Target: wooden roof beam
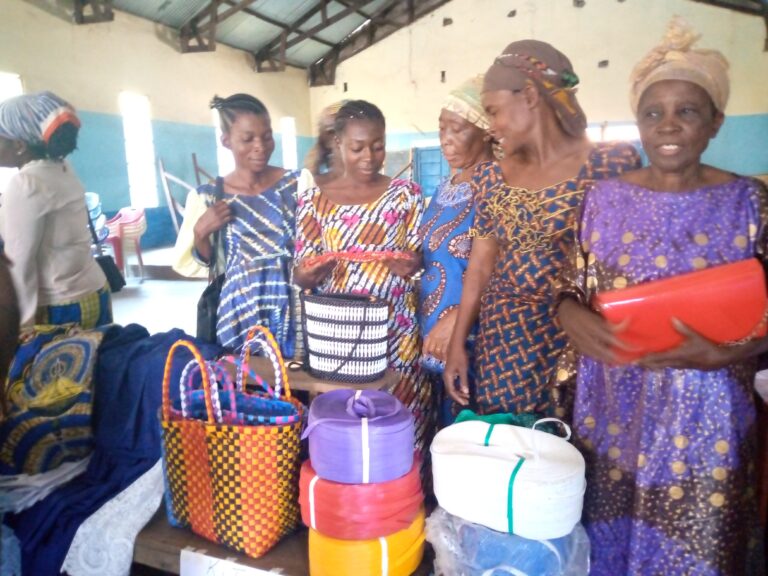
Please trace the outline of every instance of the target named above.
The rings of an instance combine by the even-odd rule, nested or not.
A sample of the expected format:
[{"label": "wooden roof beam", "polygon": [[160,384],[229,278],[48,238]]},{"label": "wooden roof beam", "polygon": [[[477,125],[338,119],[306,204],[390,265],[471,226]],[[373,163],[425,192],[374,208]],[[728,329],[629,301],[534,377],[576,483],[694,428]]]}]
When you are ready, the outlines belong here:
[{"label": "wooden roof beam", "polygon": [[85,24],[109,22],[114,20],[114,13],[112,7],[112,0],[75,0],[74,5],[74,19],[77,24]]},{"label": "wooden roof beam", "polygon": [[[299,43],[306,38],[310,38],[319,32],[353,13],[359,8],[373,1],[374,0],[363,0],[359,4],[355,4],[351,7],[348,6],[340,12],[329,18],[326,17],[324,22],[322,16],[319,24],[306,31],[300,29],[299,27],[324,8],[324,3],[319,3],[292,23],[286,35],[286,40],[288,35],[295,35],[291,40],[287,40],[283,46],[282,35],[279,37],[269,42],[255,54],[256,66],[257,70],[262,70],[262,63],[271,61],[277,58],[275,51],[279,44],[280,50],[283,51]],[[264,71],[269,71],[270,67],[263,67]],[[283,58],[282,64],[284,67],[285,63]]]},{"label": "wooden roof beam", "polygon": [[421,0],[417,3],[410,0],[392,0],[380,8],[376,15],[372,16],[370,23],[364,28],[359,30],[342,41],[335,48],[312,64],[309,68],[309,74],[310,86],[332,85],[335,81],[335,67],[342,61],[352,57],[401,28],[407,25],[441,6],[451,0]]}]

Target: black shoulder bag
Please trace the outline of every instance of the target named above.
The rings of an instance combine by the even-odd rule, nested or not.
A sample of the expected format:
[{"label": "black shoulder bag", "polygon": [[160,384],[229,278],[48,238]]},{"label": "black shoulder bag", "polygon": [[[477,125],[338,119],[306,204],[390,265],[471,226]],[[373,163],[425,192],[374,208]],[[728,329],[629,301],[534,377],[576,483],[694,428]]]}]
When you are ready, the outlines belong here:
[{"label": "black shoulder bag", "polygon": [[101,254],[100,244],[95,231],[90,215],[86,208],[88,219],[88,224],[94,244],[99,254],[94,258],[101,268],[107,280],[111,293],[119,292],[126,284],[123,274],[117,266],[112,256]]},{"label": "black shoulder bag", "polygon": [[[217,323],[217,312],[219,304],[221,291],[225,278],[225,273],[217,273],[219,268],[218,257],[218,248],[223,239],[223,229],[216,232],[213,238],[209,268],[209,283],[199,299],[197,307],[197,338],[213,343],[217,341],[216,327]],[[219,176],[216,180],[214,196],[214,203],[219,201],[223,196],[223,179]]]}]

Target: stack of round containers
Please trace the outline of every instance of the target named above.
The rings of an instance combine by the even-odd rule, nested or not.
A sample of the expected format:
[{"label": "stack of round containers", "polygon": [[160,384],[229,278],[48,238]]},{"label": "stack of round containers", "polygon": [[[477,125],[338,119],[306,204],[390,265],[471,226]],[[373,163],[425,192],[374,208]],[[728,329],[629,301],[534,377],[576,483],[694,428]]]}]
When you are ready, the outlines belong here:
[{"label": "stack of round containers", "polygon": [[300,475],[300,500],[302,519],[309,528],[310,576],[402,576],[411,575],[420,565],[424,548],[424,508],[419,471],[421,462],[414,455],[414,420],[409,410],[391,394],[379,391],[336,390],[319,395],[311,404],[305,438],[309,439],[310,460],[303,464]]},{"label": "stack of round containers", "polygon": [[[562,538],[572,533],[580,520],[586,483],[584,458],[568,440],[571,431],[564,423],[557,421],[567,430],[567,437],[563,438],[532,428],[470,420],[446,427],[435,436],[431,448],[434,492],[440,506],[451,515],[496,531],[540,541]],[[455,548],[461,548],[461,542],[455,542]]]}]

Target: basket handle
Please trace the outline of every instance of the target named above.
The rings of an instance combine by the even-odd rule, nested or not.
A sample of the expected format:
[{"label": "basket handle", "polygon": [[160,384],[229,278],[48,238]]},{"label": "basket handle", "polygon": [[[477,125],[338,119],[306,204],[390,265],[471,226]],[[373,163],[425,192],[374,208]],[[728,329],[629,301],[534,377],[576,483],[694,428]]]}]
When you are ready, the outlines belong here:
[{"label": "basket handle", "polygon": [[[177,340],[169,349],[165,364],[162,385],[162,411],[163,421],[169,421],[171,408],[170,393],[170,378],[173,365],[173,357],[176,351],[180,348],[186,348],[190,351],[200,367],[206,367],[205,361],[197,348],[192,342],[185,340]],[[201,376],[203,385],[207,417],[208,424],[215,424],[214,418],[213,405],[211,397],[211,386],[208,369],[201,369]]]},{"label": "basket handle", "polygon": [[[206,361],[205,364],[208,371],[210,381],[213,383],[223,382],[223,392],[229,395],[230,405],[230,410],[236,413],[236,398],[233,380],[229,373],[220,363]],[[193,379],[195,374],[200,372],[201,369],[195,360],[191,360],[184,368],[180,380],[182,417],[189,418],[188,407],[186,400],[187,389],[192,387]],[[223,421],[221,404],[219,398],[218,386],[212,384],[211,389],[211,398],[216,422],[221,423]]]},{"label": "basket handle", "polygon": [[238,366],[238,376],[239,386],[244,386],[244,367],[248,368],[250,374],[249,362],[250,358],[251,345],[258,343],[271,361],[275,372],[275,385],[273,394],[276,399],[280,398],[281,389],[286,399],[291,399],[291,392],[286,367],[279,347],[274,337],[268,329],[258,325],[251,328],[247,336],[245,344],[241,352],[240,364]]}]

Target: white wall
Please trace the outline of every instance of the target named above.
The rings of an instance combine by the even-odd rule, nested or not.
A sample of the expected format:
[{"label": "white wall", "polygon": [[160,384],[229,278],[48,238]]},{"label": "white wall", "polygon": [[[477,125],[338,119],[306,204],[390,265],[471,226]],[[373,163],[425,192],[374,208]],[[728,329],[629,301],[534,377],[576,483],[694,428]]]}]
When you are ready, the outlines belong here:
[{"label": "white wall", "polygon": [[[533,38],[550,42],[570,58],[581,81],[579,97],[590,122],[629,121],[633,118],[628,103],[628,76],[635,63],[662,38],[669,19],[676,14],[683,16],[703,35],[698,46],[719,49],[731,62],[732,95],[727,114],[763,114],[768,112],[768,53],[763,51],[767,28],[761,18],[685,0],[587,0],[584,7],[576,8],[570,0],[453,0],[422,19],[339,65],[334,86],[311,88],[312,117],[316,118],[323,107],[342,98],[360,98],[369,100],[380,106],[386,115],[388,131],[413,133],[435,131],[441,101],[448,91],[471,75],[484,72],[508,43],[515,40]],[[600,60],[609,60],[608,68],[597,68]],[[443,26],[443,18],[452,18],[453,25]],[[442,69],[446,72],[446,83],[439,82]],[[512,9],[517,11],[515,18],[506,16]],[[349,86],[346,94],[342,90],[344,81]]]},{"label": "white wall", "polygon": [[78,25],[21,0],[0,0],[0,70],[21,74],[27,92],[49,89],[61,95],[79,109],[119,115],[117,95],[121,90],[133,90],[149,96],[155,119],[185,123],[211,125],[211,115],[208,104],[214,94],[225,96],[238,92],[250,93],[262,99],[275,119],[284,116],[295,116],[299,135],[310,133],[309,100],[305,70],[289,69],[281,73],[257,73],[252,68],[247,54],[219,44],[215,52],[180,54],[178,42],[167,38],[171,30],[116,10],[114,22]]}]

